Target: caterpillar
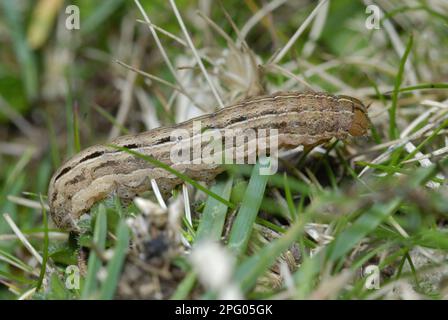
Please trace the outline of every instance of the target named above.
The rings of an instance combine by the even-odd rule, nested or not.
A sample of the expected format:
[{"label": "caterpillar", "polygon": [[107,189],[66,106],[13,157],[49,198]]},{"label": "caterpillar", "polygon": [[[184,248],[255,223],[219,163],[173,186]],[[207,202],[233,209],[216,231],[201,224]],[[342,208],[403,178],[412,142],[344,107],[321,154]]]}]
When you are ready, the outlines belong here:
[{"label": "caterpillar", "polygon": [[[367,134],[370,124],[366,108],[360,100],[349,96],[321,93],[279,92],[271,95],[254,97],[211,113],[168,127],[161,127],[138,134],[122,136],[110,142],[110,144],[129,149],[145,155],[149,155],[196,180],[210,182],[223,170],[222,165],[214,163],[173,163],[170,156],[172,149],[179,141],[173,140],[172,131],[183,130],[191,134],[193,140],[196,134],[193,129],[194,121],[200,121],[204,128],[217,130],[223,132],[229,129],[276,129],[278,133],[278,148],[292,148],[302,145],[306,147],[318,145],[334,138],[343,140],[350,136],[362,136]],[[151,188],[150,180],[155,179],[162,193],[167,194],[175,187],[183,182],[180,178],[166,171],[128,153],[105,145],[94,145],[80,152],[63,164],[54,174],[49,182],[48,199],[51,217],[57,226],[69,230],[75,230],[77,222],[82,214],[87,212],[97,202],[112,194],[124,199],[130,199]]]}]

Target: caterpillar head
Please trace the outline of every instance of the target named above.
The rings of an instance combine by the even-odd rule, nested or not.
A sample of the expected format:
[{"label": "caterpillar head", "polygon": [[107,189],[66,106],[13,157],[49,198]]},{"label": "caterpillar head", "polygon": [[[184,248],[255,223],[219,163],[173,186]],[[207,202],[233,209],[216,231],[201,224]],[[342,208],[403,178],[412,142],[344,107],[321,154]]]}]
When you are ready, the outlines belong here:
[{"label": "caterpillar head", "polygon": [[348,96],[339,96],[339,101],[342,103],[350,103],[353,111],[353,116],[352,120],[351,125],[348,131],[353,136],[366,136],[370,127],[370,120],[368,114],[367,107],[359,100],[355,98]]}]

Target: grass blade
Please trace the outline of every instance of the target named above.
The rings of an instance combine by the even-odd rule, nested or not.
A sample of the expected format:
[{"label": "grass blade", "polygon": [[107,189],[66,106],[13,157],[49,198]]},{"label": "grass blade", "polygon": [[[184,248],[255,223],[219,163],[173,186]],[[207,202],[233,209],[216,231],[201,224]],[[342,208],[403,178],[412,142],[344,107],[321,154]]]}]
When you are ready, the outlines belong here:
[{"label": "grass blade", "polygon": [[181,282],[177,287],[176,291],[174,293],[170,298],[172,300],[183,300],[187,298],[193,287],[196,282],[197,277],[195,272],[194,271],[190,271]]},{"label": "grass blade", "polygon": [[251,177],[240,208],[231,230],[229,238],[228,246],[236,255],[240,255],[246,251],[247,245],[251,234],[252,228],[258,213],[262,201],[269,176],[259,174],[260,164],[257,163],[253,168]]},{"label": "grass blade", "polygon": [[248,292],[252,287],[260,276],[270,267],[274,264],[278,256],[284,251],[296,240],[303,234],[305,223],[308,221],[309,215],[304,215],[301,219],[296,221],[282,237],[274,241],[269,245],[265,247],[255,255],[245,260],[237,269],[235,275],[236,282],[240,283],[240,287],[243,292]]},{"label": "grass blade", "polygon": [[124,219],[122,219],[119,224],[117,228],[117,240],[116,245],[114,249],[114,253],[113,257],[109,263],[107,267],[107,276],[105,280],[101,290],[100,299],[105,300],[109,300],[113,298],[117,287],[122,267],[125,260],[130,238],[130,232],[126,224]]},{"label": "grass blade", "polygon": [[19,3],[15,1],[0,1],[0,4],[3,9],[3,13],[4,17],[8,23],[14,48],[21,71],[24,88],[28,100],[32,100],[37,96],[38,90],[38,78],[37,67],[34,55],[27,43],[25,33],[23,26],[24,26],[19,8]]},{"label": "grass blade", "polygon": [[46,272],[47,268],[48,256],[49,256],[48,251],[49,246],[48,225],[48,219],[47,214],[42,195],[41,194],[40,199],[42,210],[43,223],[44,231],[43,248],[42,261],[41,268],[39,278],[36,287],[36,291],[39,291],[42,285]]},{"label": "grass blade", "polygon": [[328,253],[328,258],[333,261],[342,257],[361,240],[367,235],[378,227],[384,220],[384,219],[392,214],[396,211],[401,203],[401,199],[396,199],[386,204],[377,204],[356,220],[353,225],[352,225],[338,236],[327,249]]},{"label": "grass blade", "polygon": [[[220,240],[227,212],[228,207],[224,204],[211,197],[209,197],[206,202],[205,207],[196,234],[195,243],[205,240],[219,241]],[[192,269],[178,286],[175,292],[171,297],[172,300],[177,300],[186,299],[196,282],[196,274]],[[229,200],[233,183],[233,178],[231,178],[226,181],[218,181],[211,189],[212,192],[222,195],[223,199]]]},{"label": "grass blade", "polygon": [[122,134],[128,134],[130,133],[129,130],[118,122],[113,115],[112,115],[103,108],[100,106],[96,104],[93,104],[93,108],[102,116],[112,124],[119,129]]},{"label": "grass blade", "polygon": [[88,35],[93,32],[94,33],[96,29],[106,22],[109,17],[124,3],[124,0],[108,0],[110,1],[98,2],[99,4],[95,11],[82,23],[81,28],[81,32],[83,36]]},{"label": "grass blade", "polygon": [[392,97],[392,105],[389,111],[389,135],[391,139],[396,139],[398,136],[398,131],[396,125],[396,114],[398,102],[398,98],[399,90],[403,80],[403,75],[407,59],[412,48],[413,42],[413,35],[411,34],[408,41],[405,51],[400,61],[399,69],[396,77],[394,85],[394,89]]},{"label": "grass blade", "polygon": [[[199,242],[205,239],[216,241],[220,240],[226,216],[227,210],[227,206],[214,198],[209,197],[206,202],[199,226],[198,227],[195,242]],[[214,185],[211,189],[212,192],[222,195],[223,199],[229,200],[232,188],[233,180],[232,178],[226,181],[221,181]]]},{"label": "grass blade", "polygon": [[[425,84],[420,84],[412,86],[407,87],[403,87],[398,90],[400,93],[403,92],[408,92],[417,90],[434,89],[448,89],[448,83],[423,83]],[[385,95],[390,93],[391,92],[386,92]]]},{"label": "grass blade", "polygon": [[82,292],[81,299],[88,299],[93,297],[97,289],[97,273],[101,266],[101,261],[98,256],[97,251],[103,252],[105,245],[107,233],[107,218],[106,209],[104,205],[100,204],[97,213],[93,240],[93,244],[97,250],[92,250],[89,259],[88,264],[87,275],[85,283]]}]

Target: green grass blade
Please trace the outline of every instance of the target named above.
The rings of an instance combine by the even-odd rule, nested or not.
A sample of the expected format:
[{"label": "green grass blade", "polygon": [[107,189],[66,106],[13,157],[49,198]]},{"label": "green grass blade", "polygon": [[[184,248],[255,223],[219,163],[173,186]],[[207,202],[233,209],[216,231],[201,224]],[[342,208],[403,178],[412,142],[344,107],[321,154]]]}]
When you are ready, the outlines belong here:
[{"label": "green grass blade", "polygon": [[0,1],[0,6],[2,7],[3,11],[2,15],[7,22],[8,23],[14,48],[20,68],[25,92],[28,100],[32,100],[38,95],[38,76],[36,60],[27,42],[24,29],[24,22],[19,8],[20,6],[17,1]]},{"label": "green grass blade", "polygon": [[73,134],[74,148],[76,153],[80,152],[81,150],[80,134],[79,129],[79,107],[77,101],[75,101],[73,113]]},{"label": "green grass blade", "polygon": [[394,85],[394,89],[392,97],[392,105],[389,111],[389,135],[391,139],[396,139],[398,136],[398,131],[396,125],[396,115],[398,103],[398,98],[399,90],[403,80],[403,75],[405,67],[406,62],[413,45],[413,35],[411,34],[408,41],[405,51],[400,61],[399,69],[396,77]]},{"label": "green grass blade", "polygon": [[[227,212],[227,206],[214,198],[209,197],[206,202],[205,206],[196,234],[195,243],[205,240],[219,241],[220,240]],[[186,299],[194,286],[196,282],[196,274],[193,270],[189,272],[178,286],[175,292],[171,297],[172,300]],[[226,181],[218,181],[211,189],[212,192],[222,195],[223,199],[229,200],[233,183],[233,178],[231,178]]]},{"label": "green grass blade", "polygon": [[263,199],[267,182],[270,176],[266,175],[259,175],[260,165],[256,164],[253,168],[251,177],[238,213],[229,235],[228,247],[237,255],[243,254],[246,250],[253,226]]},{"label": "green grass blade", "polygon": [[128,228],[124,219],[122,219],[119,224],[117,228],[117,240],[115,245],[113,258],[112,258],[107,267],[107,276],[102,286],[101,290],[100,299],[105,300],[109,300],[113,298],[117,287],[122,267],[125,260],[130,238],[130,232]]},{"label": "green grass blade", "polygon": [[248,292],[253,286],[259,277],[270,267],[274,264],[279,255],[283,253],[287,248],[303,234],[305,223],[309,220],[309,215],[303,215],[300,220],[296,221],[282,237],[274,241],[269,245],[265,247],[255,255],[245,260],[237,269],[235,273],[235,281],[240,284],[240,287],[243,292]]},{"label": "green grass blade", "polygon": [[436,11],[430,8],[429,6],[425,5],[407,6],[403,6],[397,7],[385,13],[384,17],[382,19],[384,22],[386,19],[390,19],[392,18],[396,15],[398,14],[402,14],[411,11],[416,11],[423,10],[427,12],[432,16],[435,18],[442,20],[445,24],[445,25],[448,24],[448,16],[445,14]]},{"label": "green grass blade", "polygon": [[75,120],[74,111],[74,96],[73,98],[74,93],[72,88],[71,77],[73,72],[69,66],[65,73],[67,89],[65,105],[66,119],[67,143],[65,155],[68,157],[72,156],[75,152],[75,129],[74,118]]},{"label": "green grass blade", "polygon": [[44,203],[43,197],[41,195],[40,200],[40,201],[42,208],[43,225],[44,231],[43,247],[42,252],[43,250],[41,268],[39,278],[36,287],[36,291],[39,291],[42,285],[45,276],[49,253],[48,250],[49,246],[48,225],[48,221],[47,214]]},{"label": "green grass blade", "polygon": [[48,129],[48,135],[50,142],[50,150],[53,168],[57,168],[60,166],[61,162],[61,157],[57,140],[57,137],[55,129],[54,124],[51,118],[47,113],[45,116],[45,122]]},{"label": "green grass blade", "polygon": [[7,272],[1,271],[0,269],[0,279],[4,279],[11,280],[15,281],[23,285],[27,285],[31,286],[34,285],[35,281],[33,281],[23,276],[18,276],[14,274]]},{"label": "green grass blade", "polygon": [[284,174],[284,187],[287,205],[288,205],[288,209],[291,219],[294,220],[297,218],[297,214],[296,209],[294,204],[292,195],[290,187],[288,181],[286,171]]},{"label": "green grass blade", "polygon": [[[209,197],[206,202],[204,210],[197,230],[195,242],[199,242],[206,239],[216,241],[220,240],[227,212],[227,206],[214,198]],[[222,195],[224,199],[228,200],[230,197],[233,181],[232,177],[226,181],[220,181],[214,185],[211,189],[212,192]]]},{"label": "green grass blade", "polygon": [[130,133],[129,130],[118,122],[113,115],[112,115],[103,108],[100,106],[96,104],[93,104],[93,108],[102,116],[106,119],[112,124],[119,129],[121,133],[125,134],[129,134]]},{"label": "green grass blade", "polygon": [[[325,261],[335,262],[341,258],[363,238],[376,229],[385,218],[389,216],[398,208],[401,203],[402,199],[398,197],[386,203],[377,203],[362,215],[350,226],[344,231],[342,231],[330,245],[311,258],[305,259],[298,271],[294,275],[295,284],[298,289],[296,298],[302,299],[307,297],[312,288],[314,280],[319,273],[325,268]],[[437,172],[436,165],[426,168],[422,168],[414,173],[408,184],[409,188],[419,188]]]},{"label": "green grass blade", "polygon": [[94,33],[96,29],[106,22],[109,17],[123,4],[124,0],[107,0],[109,1],[98,2],[99,4],[95,11],[81,24],[81,32],[83,36],[89,35],[90,33]]},{"label": "green grass blade", "polygon": [[293,276],[296,289],[297,287],[295,298],[300,299],[304,299],[308,296],[312,289],[314,285],[315,280],[318,275],[323,267],[324,263],[324,257],[323,250],[312,257],[305,257],[304,261],[297,272]]},{"label": "green grass blade", "polygon": [[[96,292],[97,288],[97,275],[99,270],[101,266],[101,261],[98,255],[96,250],[91,250],[89,258],[88,265],[87,274],[84,286],[82,292],[81,299],[86,299],[93,298]],[[107,218],[106,209],[104,205],[100,204],[98,208],[98,213],[96,219],[93,240],[93,244],[99,252],[104,251],[105,247],[106,240],[107,234]]]},{"label": "green grass blade", "polygon": [[437,128],[426,138],[410,153],[403,159],[403,162],[412,158],[426,145],[430,143],[439,133],[441,130],[445,129],[448,125],[448,120],[446,120]]},{"label": "green grass blade", "polygon": [[[402,87],[398,90],[400,93],[403,92],[409,92],[417,90],[436,89],[448,89],[448,83],[423,83],[425,84],[420,84],[412,86],[406,87]],[[387,92],[383,94],[387,94],[390,92]]]},{"label": "green grass blade", "polygon": [[[344,231],[328,246],[326,250],[328,253],[327,257],[332,261],[340,258],[344,255],[357,243],[364,237],[374,230],[387,217],[392,215],[394,211],[398,209],[402,201],[402,197],[401,196],[385,203],[377,203],[361,216],[349,227]],[[414,173],[408,184],[409,188],[419,188],[430,179],[436,173],[436,165],[426,168],[422,168]]]},{"label": "green grass blade", "polygon": [[[367,76],[367,78],[371,84],[375,91],[375,93],[378,98],[385,107],[387,105],[386,102],[384,95],[382,94],[381,93],[375,81],[369,78],[371,77]],[[370,126],[371,136],[376,143],[379,144],[383,141],[382,140],[376,128],[373,124],[369,118]]]},{"label": "green grass blade", "polygon": [[170,298],[172,300],[183,300],[187,298],[193,287],[196,282],[197,277],[195,272],[194,271],[190,271],[181,282],[177,287],[175,292],[174,293]]},{"label": "green grass blade", "polygon": [[327,250],[328,252],[328,258],[332,261],[340,258],[344,255],[367,235],[378,227],[384,220],[387,217],[397,210],[401,202],[401,199],[396,199],[386,204],[377,204],[361,216],[347,229],[338,236],[330,245]]},{"label": "green grass blade", "polygon": [[[309,186],[303,182],[293,177],[287,175],[287,182],[291,192],[301,193],[304,196],[309,195],[311,191]],[[253,167],[248,165],[229,165],[225,167],[227,167],[228,171],[235,174],[235,175],[239,174],[243,174],[245,176],[251,176]],[[283,189],[285,184],[285,179],[283,174],[276,173],[276,174],[270,176],[268,183],[269,186]]]},{"label": "green grass blade", "polygon": [[15,257],[9,253],[1,249],[0,250],[0,261],[2,261],[23,271],[30,274],[34,274],[33,270],[34,269],[26,264],[26,263]]}]

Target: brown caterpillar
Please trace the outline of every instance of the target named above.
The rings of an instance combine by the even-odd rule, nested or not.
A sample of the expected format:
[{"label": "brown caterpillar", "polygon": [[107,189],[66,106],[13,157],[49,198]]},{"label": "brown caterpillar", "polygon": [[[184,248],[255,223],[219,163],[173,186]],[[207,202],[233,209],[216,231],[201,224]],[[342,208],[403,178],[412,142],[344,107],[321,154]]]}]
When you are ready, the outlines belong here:
[{"label": "brown caterpillar", "polygon": [[[215,112],[169,127],[159,128],[135,135],[121,136],[110,143],[130,149],[142,154],[149,155],[196,180],[203,181],[213,180],[222,170],[222,166],[214,164],[173,164],[170,159],[170,150],[176,142],[171,140],[171,132],[176,129],[184,129],[192,133],[192,121],[200,121],[204,127],[222,130],[230,128],[249,129],[273,128],[278,130],[278,148],[292,148],[300,145],[313,146],[327,141],[333,138],[344,139],[350,136],[361,136],[366,134],[370,123],[365,105],[357,99],[347,96],[336,96],[325,93],[280,92],[269,96],[259,96],[221,109]],[[150,179],[155,179],[162,193],[167,193],[183,182],[178,177],[129,154],[104,145],[95,145],[84,150],[70,159],[55,172],[49,184],[48,199],[52,218],[58,227],[74,230],[78,219],[96,203],[114,192],[122,199],[129,199],[151,188]]]}]

